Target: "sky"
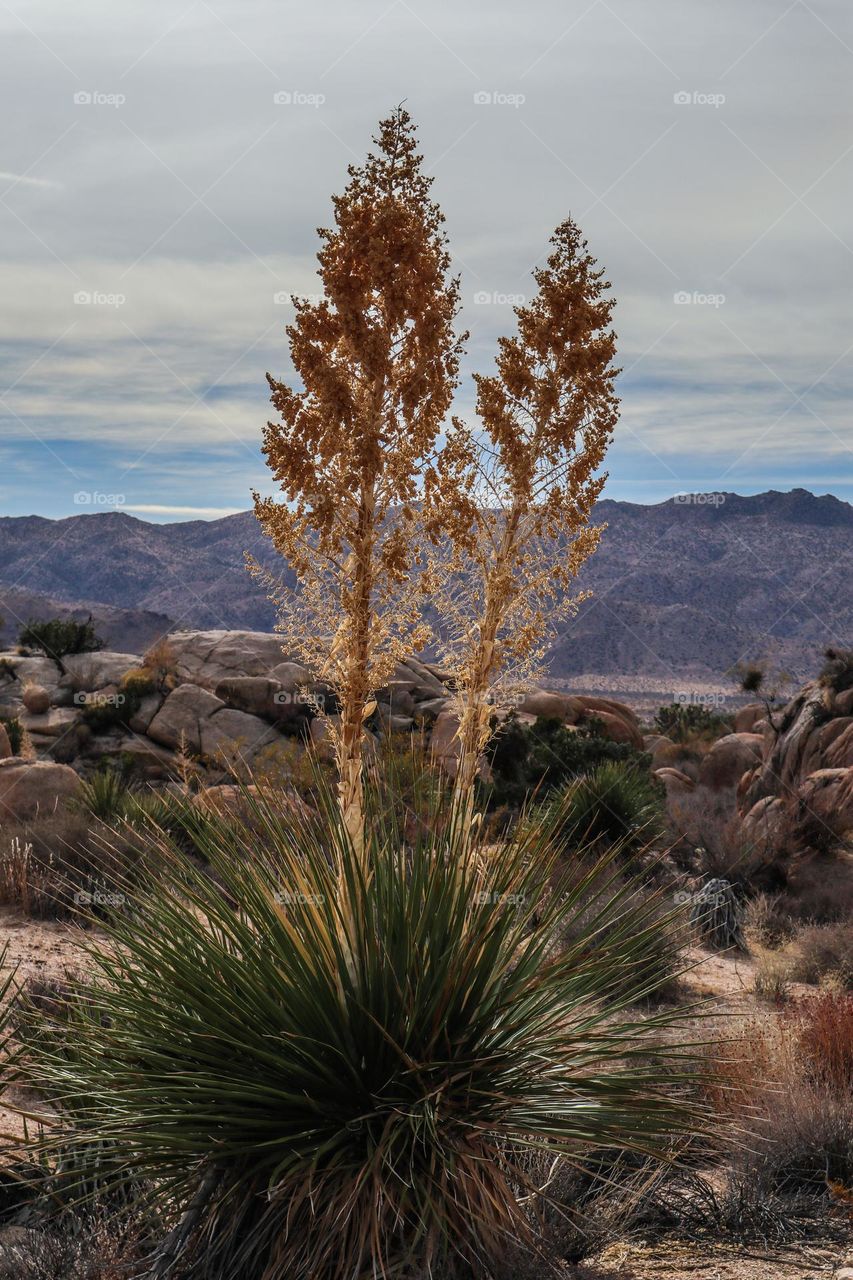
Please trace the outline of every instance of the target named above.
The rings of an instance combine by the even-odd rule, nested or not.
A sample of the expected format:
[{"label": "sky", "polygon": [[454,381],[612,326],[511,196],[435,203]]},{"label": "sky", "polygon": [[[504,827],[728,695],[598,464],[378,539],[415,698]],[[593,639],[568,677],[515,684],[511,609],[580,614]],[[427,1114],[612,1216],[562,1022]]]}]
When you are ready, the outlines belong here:
[{"label": "sky", "polygon": [[473,422],[472,371],[489,371],[498,335],[513,331],[513,302],[525,299],[554,226],[571,213],[610,279],[616,297],[622,415],[609,456],[606,496],[648,504],[678,493],[804,488],[853,500],[853,333],[850,300],[853,289],[853,6],[842,0],[482,0],[314,0],[313,5],[253,0],[4,0],[0,9],[0,496],[0,515],[64,516],[117,508],[149,520],[207,519],[249,507],[251,488],[270,489],[258,444],[269,409],[265,373],[291,374],[285,334],[291,292],[316,294],[316,228],[331,221],[330,196],[346,184],[346,165],[363,160],[378,120],[403,100],[415,119],[435,198],[444,209],[470,337],[456,411]]}]

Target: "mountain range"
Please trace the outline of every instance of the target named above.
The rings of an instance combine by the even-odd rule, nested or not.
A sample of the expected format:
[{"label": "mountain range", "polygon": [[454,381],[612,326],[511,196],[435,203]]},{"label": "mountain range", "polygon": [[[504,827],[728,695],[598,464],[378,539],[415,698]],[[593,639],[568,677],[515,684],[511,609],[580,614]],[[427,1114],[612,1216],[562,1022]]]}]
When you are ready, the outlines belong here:
[{"label": "mountain range", "polygon": [[[799,678],[813,673],[826,645],[847,647],[853,638],[853,507],[837,498],[798,490],[743,496],[734,494],[682,495],[653,506],[605,500],[596,507],[596,519],[607,524],[599,549],[586,566],[578,586],[594,592],[559,636],[550,653],[551,677],[570,681],[589,674],[653,682],[659,688],[683,689],[688,681],[719,681],[739,659],[765,660]],[[90,613],[110,647],[138,652],[170,628],[273,629],[274,608],[244,567],[245,551],[281,573],[281,566],[250,511],[211,521],[151,524],[118,510],[54,520],[36,516],[0,518],[0,613],[4,617],[3,641],[10,644],[28,618]]]}]

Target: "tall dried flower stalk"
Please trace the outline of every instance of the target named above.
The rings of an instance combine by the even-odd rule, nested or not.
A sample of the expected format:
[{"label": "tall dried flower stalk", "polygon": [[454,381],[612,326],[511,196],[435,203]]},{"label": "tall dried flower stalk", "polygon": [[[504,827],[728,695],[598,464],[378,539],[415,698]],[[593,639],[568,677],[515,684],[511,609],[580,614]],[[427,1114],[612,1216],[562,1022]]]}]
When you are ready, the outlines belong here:
[{"label": "tall dried flower stalk", "polygon": [[387,680],[400,656],[422,646],[427,637],[420,611],[424,546],[447,526],[441,510],[457,476],[450,451],[440,474],[436,466],[436,442],[455,390],[462,341],[452,328],[458,308],[459,281],[451,276],[441,211],[428,197],[432,180],[423,173],[410,117],[402,107],[381,123],[376,148],[362,167],[349,167],[349,184],[334,201],[334,228],[319,230],[323,244],[318,256],[323,295],[317,302],[293,298],[297,318],[286,330],[300,390],[268,375],[272,402],[281,419],[266,426],[263,451],[285,501],[255,496],[255,512],[263,528],[296,575],[297,591],[277,593],[284,644],[336,687],[341,717],[332,730],[339,769],[339,797],[347,829],[358,850],[363,848],[363,722],[371,711],[371,692]]},{"label": "tall dried flower stalk", "polygon": [[473,545],[459,591],[445,600],[452,645],[456,652],[460,691],[459,758],[454,801],[459,819],[470,826],[478,761],[488,739],[496,684],[529,680],[559,622],[570,616],[586,593],[571,593],[580,567],[596,548],[603,527],[590,524],[590,515],[607,476],[599,471],[619,413],[614,386],[615,336],[610,326],[614,300],[608,296],[609,287],[574,222],[569,218],[556,229],[546,265],[533,272],[538,292],[530,302],[516,308],[517,336],[500,339],[494,375],[476,375],[477,411],[483,431],[467,438],[467,450],[477,473],[474,502],[466,498],[465,508],[472,518]]}]

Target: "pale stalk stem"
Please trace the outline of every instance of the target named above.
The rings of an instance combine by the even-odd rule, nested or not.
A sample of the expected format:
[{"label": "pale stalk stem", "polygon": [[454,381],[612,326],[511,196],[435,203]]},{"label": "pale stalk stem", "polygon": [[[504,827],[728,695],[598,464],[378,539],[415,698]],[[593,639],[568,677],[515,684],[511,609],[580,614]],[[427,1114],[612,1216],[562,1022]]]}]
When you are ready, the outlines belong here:
[{"label": "pale stalk stem", "polygon": [[460,744],[460,755],[453,796],[453,824],[466,841],[471,832],[474,816],[474,789],[479,757],[489,737],[489,709],[487,698],[493,674],[499,663],[497,655],[497,637],[506,610],[500,579],[514,552],[521,515],[520,506],[514,505],[505,523],[499,550],[487,579],[484,612],[472,668],[465,695],[458,733]]}]

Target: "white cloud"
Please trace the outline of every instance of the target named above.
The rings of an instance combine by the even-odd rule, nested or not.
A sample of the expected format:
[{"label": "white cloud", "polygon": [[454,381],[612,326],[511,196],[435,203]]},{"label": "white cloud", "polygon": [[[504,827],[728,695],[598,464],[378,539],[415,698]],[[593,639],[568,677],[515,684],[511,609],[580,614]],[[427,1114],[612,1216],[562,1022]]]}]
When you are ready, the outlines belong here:
[{"label": "white cloud", "polygon": [[[9,132],[3,158],[12,187],[0,209],[0,389],[14,416],[2,416],[3,439],[87,442],[96,453],[113,443],[163,465],[182,441],[201,449],[257,449],[269,404],[263,373],[290,370],[283,330],[290,313],[273,294],[316,291],[316,227],[331,220],[330,195],[346,182],[346,165],[364,154],[377,119],[404,98],[421,126],[421,142],[457,257],[471,337],[459,407],[471,412],[470,371],[491,364],[496,336],[513,322],[510,308],[472,305],[475,292],[525,293],[553,226],[569,211],[580,221],[616,292],[624,407],[619,458],[659,458],[662,481],[676,458],[714,459],[723,474],[743,455],[754,470],[778,457],[819,466],[848,458],[853,360],[845,348],[853,266],[853,241],[845,226],[853,153],[848,151],[851,12],[842,0],[783,8],[774,0],[720,0],[709,23],[703,6],[620,0],[530,0],[522,22],[512,0],[329,3],[297,10],[226,0],[209,7],[135,6],[117,26],[104,0],[81,0],[71,24],[61,0],[45,0],[33,36],[10,9],[0,11],[0,30],[21,74],[0,83],[0,112],[21,124]],[[680,290],[726,295],[721,307],[673,304]],[[273,94],[283,90],[324,97],[319,106],[275,106]],[[520,106],[476,105],[477,90],[525,97]],[[73,302],[79,292],[122,298],[121,304]],[[725,96],[717,107],[692,101],[693,94]]]}]

